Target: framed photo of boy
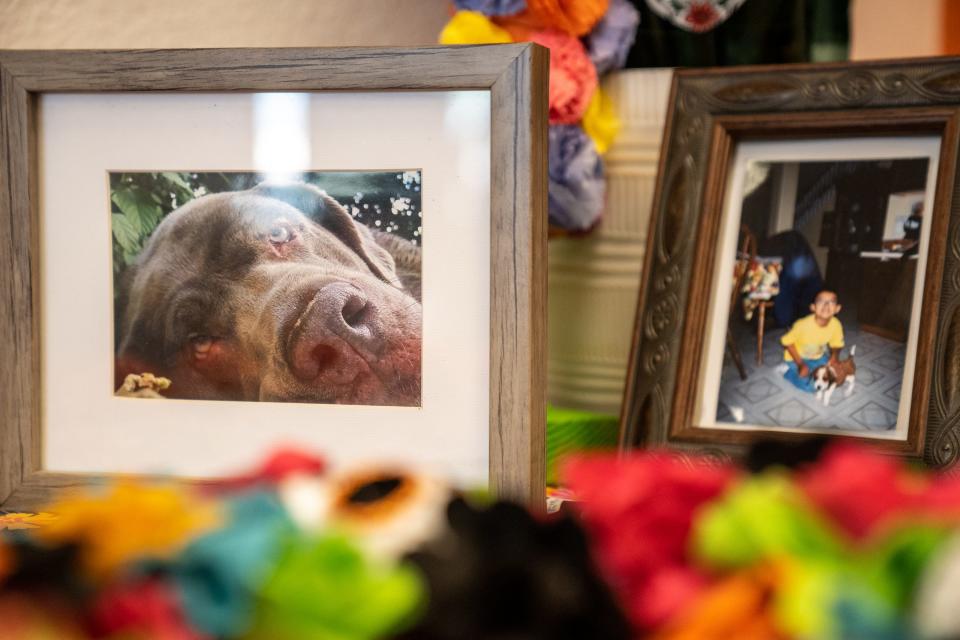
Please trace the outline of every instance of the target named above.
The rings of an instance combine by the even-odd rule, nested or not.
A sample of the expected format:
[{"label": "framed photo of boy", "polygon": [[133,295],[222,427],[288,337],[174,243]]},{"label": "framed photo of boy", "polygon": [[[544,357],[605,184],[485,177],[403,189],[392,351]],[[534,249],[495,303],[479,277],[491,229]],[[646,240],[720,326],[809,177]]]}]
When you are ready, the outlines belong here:
[{"label": "framed photo of boy", "polygon": [[943,59],[865,64],[809,65],[677,72],[661,158],[622,419],[622,445],[708,449],[720,457],[735,456],[757,438],[796,440],[816,434],[866,440],[903,455],[920,456],[933,465],[951,465],[960,451],[960,211],[955,193],[960,124],[960,61]]}]

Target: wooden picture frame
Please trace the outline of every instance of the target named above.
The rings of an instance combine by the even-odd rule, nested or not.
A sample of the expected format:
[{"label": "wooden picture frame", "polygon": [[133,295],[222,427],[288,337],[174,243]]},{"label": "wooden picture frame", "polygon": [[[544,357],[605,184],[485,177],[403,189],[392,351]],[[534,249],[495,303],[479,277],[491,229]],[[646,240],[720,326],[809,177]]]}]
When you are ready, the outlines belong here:
[{"label": "wooden picture frame", "polygon": [[621,447],[667,447],[709,454],[724,459],[743,455],[748,445],[760,437],[792,442],[808,434],[772,429],[722,429],[698,423],[694,408],[709,391],[702,387],[706,334],[714,285],[711,281],[718,266],[718,243],[725,209],[742,203],[729,204],[732,165],[738,146],[756,141],[783,142],[906,136],[934,136],[940,140],[932,210],[923,215],[930,227],[911,392],[907,435],[901,440],[877,440],[842,431],[839,436],[872,442],[895,454],[921,458],[933,466],[953,465],[960,452],[960,212],[957,154],[960,147],[960,59],[931,59],[821,65],[799,65],[677,71],[673,82],[639,300],[621,423]]},{"label": "wooden picture frame", "polygon": [[57,490],[98,481],[102,476],[60,473],[44,469],[41,395],[43,387],[40,285],[42,265],[38,229],[40,224],[37,99],[45,93],[156,92],[365,92],[473,90],[489,92],[491,121],[490,297],[489,478],[494,494],[534,505],[543,504],[545,472],[545,415],[547,87],[548,52],[535,44],[394,49],[258,49],[115,51],[0,51],[0,149],[4,158],[0,172],[0,293],[5,312],[0,324],[0,503],[5,509],[34,509]]}]

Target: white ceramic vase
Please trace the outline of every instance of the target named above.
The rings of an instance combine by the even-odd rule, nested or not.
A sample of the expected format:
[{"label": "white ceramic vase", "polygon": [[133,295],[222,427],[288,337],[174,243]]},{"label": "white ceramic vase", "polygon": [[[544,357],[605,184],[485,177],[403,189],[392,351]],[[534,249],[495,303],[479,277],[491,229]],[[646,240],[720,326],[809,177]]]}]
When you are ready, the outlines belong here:
[{"label": "white ceramic vase", "polygon": [[656,177],[656,172],[672,74],[671,69],[640,69],[612,73],[602,85],[615,105],[622,126],[619,134],[605,158],[607,177],[607,207],[601,223],[590,235],[577,238],[556,238],[549,243],[548,365],[548,399],[555,406],[588,410],[617,415],[620,410]]}]

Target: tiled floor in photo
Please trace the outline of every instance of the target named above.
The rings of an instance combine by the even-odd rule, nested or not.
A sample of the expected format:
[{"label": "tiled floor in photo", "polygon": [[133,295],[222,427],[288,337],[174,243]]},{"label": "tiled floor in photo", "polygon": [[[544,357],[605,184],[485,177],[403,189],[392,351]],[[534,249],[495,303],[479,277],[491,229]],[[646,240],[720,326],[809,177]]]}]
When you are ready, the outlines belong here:
[{"label": "tiled floor in photo", "polygon": [[834,393],[829,406],[824,406],[814,394],[801,391],[784,379],[782,373],[783,349],[779,342],[786,329],[775,329],[767,332],[764,339],[764,365],[758,366],[756,362],[756,335],[752,326],[738,326],[736,334],[747,375],[747,380],[741,380],[729,353],[724,354],[717,420],[721,422],[790,427],[833,428],[847,430],[880,432],[894,429],[896,423],[905,353],[904,344],[861,331],[844,324],[846,346],[840,358],[846,358],[852,345],[856,345],[856,386],[851,396],[847,398],[839,387]]}]

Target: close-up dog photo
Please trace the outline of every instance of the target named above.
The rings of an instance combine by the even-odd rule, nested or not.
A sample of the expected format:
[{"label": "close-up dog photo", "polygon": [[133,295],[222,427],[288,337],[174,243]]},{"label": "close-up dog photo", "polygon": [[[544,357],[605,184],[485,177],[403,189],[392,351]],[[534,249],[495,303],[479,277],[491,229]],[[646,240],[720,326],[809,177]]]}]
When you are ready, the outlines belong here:
[{"label": "close-up dog photo", "polygon": [[420,406],[422,324],[420,255],[422,244],[421,173],[416,170],[370,172],[316,172],[302,174],[298,180],[277,181],[251,173],[144,172],[110,173],[113,236],[115,349],[114,388],[118,396],[366,405]]}]

